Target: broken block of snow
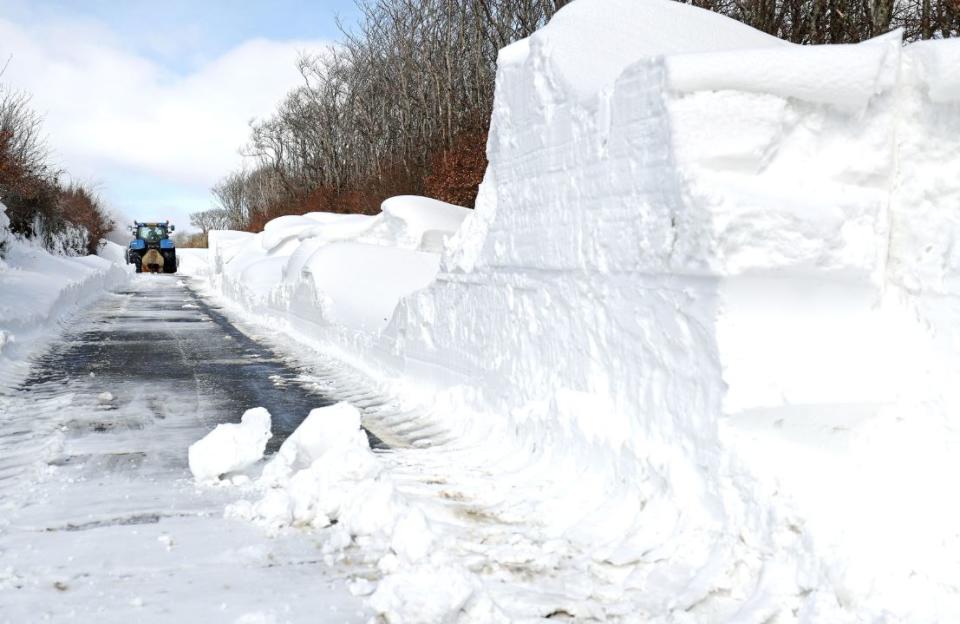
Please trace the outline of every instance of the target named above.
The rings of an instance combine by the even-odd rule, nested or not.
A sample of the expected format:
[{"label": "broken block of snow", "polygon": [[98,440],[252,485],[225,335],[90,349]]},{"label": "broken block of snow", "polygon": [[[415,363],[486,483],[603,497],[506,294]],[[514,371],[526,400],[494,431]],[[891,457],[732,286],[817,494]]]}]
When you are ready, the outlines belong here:
[{"label": "broken block of snow", "polygon": [[266,409],[259,407],[245,411],[240,423],[221,424],[203,438],[190,446],[188,453],[189,467],[196,480],[202,482],[217,480],[223,474],[244,469],[259,461],[263,456],[267,441],[271,436],[271,416]]},{"label": "broken block of snow", "polygon": [[390,575],[380,581],[368,604],[389,621],[423,623],[449,621],[468,603],[476,588],[476,581],[469,573],[451,566],[438,567],[424,566],[414,566],[402,572]]},{"label": "broken block of snow", "polygon": [[426,558],[433,547],[434,537],[426,518],[420,509],[413,508],[399,519],[395,525],[391,539],[391,548],[402,561],[416,563]]},{"label": "broken block of snow", "polygon": [[[360,428],[360,413],[347,402],[313,410],[296,431],[285,441],[276,455],[265,467],[257,484],[268,491],[260,501],[250,504],[237,503],[228,512],[231,516],[249,519],[275,530],[289,525],[327,527],[335,520],[353,535],[387,534],[405,508],[398,499],[392,483],[380,480],[380,466],[370,449],[365,432]],[[407,549],[419,554],[415,545]]]},{"label": "broken block of snow", "polygon": [[341,402],[331,406],[313,409],[307,417],[283,443],[276,455],[265,468],[261,479],[264,484],[273,484],[288,479],[293,473],[308,467],[316,460],[331,450],[345,446],[357,446],[368,447],[366,436],[360,426],[360,412],[348,402]]}]

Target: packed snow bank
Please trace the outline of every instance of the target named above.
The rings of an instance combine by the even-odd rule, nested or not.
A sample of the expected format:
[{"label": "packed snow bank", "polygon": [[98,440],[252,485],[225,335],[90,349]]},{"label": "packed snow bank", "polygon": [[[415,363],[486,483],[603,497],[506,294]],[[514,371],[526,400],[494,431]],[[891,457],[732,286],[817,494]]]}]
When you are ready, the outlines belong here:
[{"label": "packed snow bank", "polygon": [[71,257],[52,255],[36,243],[18,238],[9,232],[5,206],[0,202],[0,306],[0,380],[12,373],[17,363],[25,360],[44,339],[57,329],[58,323],[84,305],[95,300],[108,290],[116,287],[128,279],[131,271],[124,263],[123,247],[107,241],[97,256]]},{"label": "packed snow bank", "polygon": [[912,44],[908,49],[907,55],[912,61],[911,73],[918,78],[930,101],[935,104],[941,104],[960,101],[960,77],[956,70],[960,63],[960,40],[950,39],[946,40],[925,41]]},{"label": "packed snow bank", "polygon": [[262,459],[267,442],[272,437],[271,428],[271,416],[266,409],[259,407],[247,410],[242,416],[240,423],[227,423],[219,424],[203,438],[190,446],[188,452],[189,467],[195,479],[199,482],[206,483],[218,481],[222,475],[246,469]]},{"label": "packed snow bank", "polygon": [[177,270],[178,274],[193,276],[201,276],[206,274],[208,270],[208,250],[201,248],[178,248],[176,252],[178,260],[178,266]]},{"label": "packed snow bank", "polygon": [[[432,283],[439,267],[439,255],[385,246],[360,243],[344,242],[325,246],[313,253],[301,270],[301,276],[311,279],[314,292],[325,299],[324,309],[327,322],[341,326],[371,333],[382,329],[389,321],[400,298]],[[295,303],[292,307],[295,313],[310,314],[317,309],[311,306],[304,310]]]},{"label": "packed snow bank", "polygon": [[399,299],[432,283],[437,273],[443,244],[457,229],[470,210],[424,197],[404,196],[389,199],[383,203],[381,214],[376,216],[312,213],[300,216],[283,216],[268,223],[261,234],[226,231],[209,232],[208,268],[215,288],[251,311],[270,314],[310,333],[318,333],[344,344],[367,344],[388,324]]},{"label": "packed snow bank", "polygon": [[667,88],[679,94],[707,91],[737,91],[745,93],[773,94],[815,104],[827,104],[837,109],[852,113],[860,112],[875,95],[891,88],[896,80],[901,46],[899,32],[893,37],[887,36],[859,45],[783,46],[774,50],[764,49],[675,55],[665,59]]},{"label": "packed snow bank", "polygon": [[[289,322],[288,329],[363,360],[383,381],[456,434],[462,455],[537,484],[535,497],[499,500],[498,513],[536,519],[546,541],[561,540],[600,581],[561,609],[577,618],[632,613],[655,619],[794,621],[950,620],[960,614],[956,571],[960,541],[949,528],[960,520],[944,477],[960,470],[955,436],[960,342],[956,203],[960,200],[960,119],[954,41],[900,46],[897,33],[855,46],[793,47],[712,14],[669,1],[579,0],[562,9],[546,28],[501,52],[488,150],[489,164],[475,210],[444,243],[439,268],[425,289],[389,292],[393,316],[386,325],[350,321],[352,291],[315,285],[309,258],[334,246],[300,237],[265,248],[260,233],[215,253],[235,258],[213,272],[223,294]],[[393,214],[379,217],[348,245],[386,245],[413,254],[420,246],[388,225]],[[356,257],[315,268],[350,275]],[[370,274],[401,268],[370,253]],[[399,598],[380,607],[399,620],[405,608]],[[514,578],[498,567],[486,587]],[[909,467],[899,471],[888,459],[902,454]],[[529,617],[511,596],[503,602]],[[404,569],[416,585],[416,565]],[[884,557],[896,540],[896,557]]]},{"label": "packed snow bank", "polygon": [[[759,618],[816,612],[814,619],[871,618],[885,610],[907,619],[956,612],[954,566],[960,544],[945,527],[959,519],[956,506],[935,493],[958,463],[939,451],[921,460],[923,444],[904,446],[911,478],[877,481],[891,472],[860,441],[904,435],[898,418],[913,418],[917,430],[933,427],[948,445],[958,345],[938,348],[936,333],[957,326],[956,303],[909,294],[910,283],[940,286],[956,229],[950,208],[959,183],[958,109],[928,68],[952,54],[953,42],[901,48],[895,36],[851,46],[805,47],[758,42],[758,32],[733,46],[693,27],[653,54],[630,52],[659,36],[676,4],[581,0],[562,10],[549,26],[501,55],[488,155],[490,163],[475,212],[453,241],[435,285],[404,300],[391,327],[408,372],[423,376],[456,361],[455,382],[472,385],[469,406],[496,415],[534,449],[546,447],[610,478],[606,498],[571,489],[570,508],[597,511],[555,515],[556,531],[584,537],[603,558],[632,566],[638,586],[669,568],[650,564],[649,553],[676,552],[669,574],[684,587],[657,611],[691,610],[719,621],[752,604]],[[892,491],[912,506],[908,514],[882,514]],[[735,40],[740,29],[702,13],[702,18]],[[882,562],[887,538],[910,544]],[[833,478],[801,466],[822,463],[844,473]],[[938,483],[930,495],[917,496],[909,483]],[[917,595],[937,596],[938,608],[911,604]],[[801,432],[784,440],[777,432],[794,421]],[[624,498],[613,494],[617,478],[632,484]],[[840,429],[799,426],[820,418]],[[757,453],[764,445],[793,452]],[[596,43],[595,54],[570,52]],[[593,29],[611,36],[584,40]],[[873,527],[849,540],[866,521]],[[636,41],[615,42],[621,31]],[[872,514],[854,513],[858,503]]]},{"label": "packed snow bank", "polygon": [[388,237],[397,241],[400,245],[424,251],[441,252],[444,239],[455,233],[471,210],[429,198],[414,196],[397,196],[383,201],[380,227]]},{"label": "packed snow bank", "polygon": [[[611,85],[629,65],[642,58],[669,55],[785,46],[784,42],[734,20],[679,3],[671,4],[656,2],[598,2],[594,0],[574,2],[553,17],[548,27],[542,29],[534,36],[517,42],[500,52],[498,69],[525,62],[530,54],[550,56],[551,62],[541,68],[541,75],[549,80],[561,79],[551,85],[567,95],[590,98]],[[509,96],[502,88],[497,96]]]}]

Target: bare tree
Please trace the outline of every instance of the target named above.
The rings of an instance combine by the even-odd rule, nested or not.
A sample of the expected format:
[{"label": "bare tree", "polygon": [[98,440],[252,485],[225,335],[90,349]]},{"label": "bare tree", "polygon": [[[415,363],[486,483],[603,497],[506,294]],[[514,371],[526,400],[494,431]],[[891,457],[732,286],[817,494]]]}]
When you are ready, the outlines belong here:
[{"label": "bare tree", "polygon": [[[248,216],[248,208],[245,185],[247,175],[242,170],[228,175],[210,190],[219,206],[219,211],[224,221],[225,229],[229,227],[241,229]],[[203,216],[197,217],[205,223],[210,219],[206,212],[196,213]],[[207,229],[193,223],[193,215],[191,215],[191,223],[206,233]]]},{"label": "bare tree", "polygon": [[[255,164],[251,169],[227,175],[212,191],[219,205],[229,216],[231,227],[254,229],[276,215],[315,210],[374,212],[383,198],[392,194],[426,192],[471,203],[470,185],[476,186],[485,165],[484,142],[492,108],[497,53],[503,47],[538,30],[565,4],[567,0],[359,0],[360,19],[355,28],[343,28],[343,41],[321,54],[302,56],[297,63],[304,84],[290,92],[271,116],[253,123],[245,153]],[[678,0],[732,17],[770,34],[800,44],[857,42],[902,26],[907,40],[957,36],[960,25],[960,0]]]},{"label": "bare tree", "polygon": [[[467,140],[483,140],[492,106],[497,51],[506,44],[531,34],[551,17],[566,0],[370,0],[360,4],[361,20],[356,30],[343,29],[345,41],[322,54],[302,56],[298,63],[305,84],[291,92],[272,116],[254,124],[245,154],[257,160],[257,193],[251,187],[252,174],[236,173],[225,178],[213,191],[218,203],[236,219],[255,220],[258,215],[320,207],[331,210],[373,210],[385,194],[422,191],[438,151],[460,149]],[[462,160],[475,167],[484,165],[473,158]],[[358,195],[368,196],[358,205]]]},{"label": "bare tree", "polygon": [[223,209],[212,209],[190,214],[190,224],[200,230],[204,236],[211,230],[220,230],[229,229],[230,225],[229,217]]}]

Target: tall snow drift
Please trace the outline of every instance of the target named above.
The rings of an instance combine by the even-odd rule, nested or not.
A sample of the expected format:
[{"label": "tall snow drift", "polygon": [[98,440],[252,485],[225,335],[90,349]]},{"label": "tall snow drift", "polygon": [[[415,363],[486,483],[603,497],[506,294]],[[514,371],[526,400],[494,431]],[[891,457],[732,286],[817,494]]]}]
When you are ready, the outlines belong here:
[{"label": "tall snow drift", "polygon": [[470,210],[425,197],[401,196],[384,201],[380,216],[345,214],[311,213],[301,216],[283,216],[269,222],[261,234],[214,230],[209,237],[209,271],[219,291],[243,303],[248,310],[283,316],[293,325],[307,328],[307,332],[319,332],[327,338],[365,344],[388,324],[399,299],[432,283],[439,269],[440,255],[446,239],[452,236]]},{"label": "tall snow drift", "polygon": [[[570,542],[608,570],[617,596],[636,596],[636,613],[672,621],[937,621],[958,616],[958,510],[945,488],[957,469],[956,424],[960,337],[958,232],[960,228],[960,89],[958,41],[938,41],[901,47],[898,33],[850,46],[793,46],[711,13],[666,0],[579,0],[562,9],[547,27],[501,51],[487,152],[489,164],[474,213],[447,221],[422,202],[414,217],[385,203],[383,214],[339,242],[300,220],[301,234],[265,232],[235,243],[212,236],[211,263],[222,292],[288,323],[289,328],[380,366],[381,375],[412,394],[469,448],[497,463],[511,447],[511,468],[543,482],[541,498],[520,505],[535,510],[549,535]],[[366,285],[383,294],[382,309],[364,300]],[[424,233],[436,227],[447,232],[435,247]]]},{"label": "tall snow drift", "polygon": [[[948,591],[960,543],[944,527],[959,519],[956,507],[937,495],[917,498],[909,482],[937,483],[958,464],[951,456],[905,442],[900,451],[911,467],[888,487],[914,507],[907,514],[876,514],[889,499],[870,493],[886,465],[859,438],[894,433],[895,416],[912,418],[924,429],[953,419],[959,332],[956,302],[938,297],[952,288],[960,175],[960,105],[955,91],[955,41],[901,47],[898,33],[853,46],[795,47],[683,4],[651,1],[577,0],[539,32],[501,52],[488,153],[490,163],[475,212],[454,238],[434,286],[404,299],[391,328],[408,373],[438,380],[436,371],[456,361],[456,372],[442,383],[470,385],[464,400],[537,449],[546,446],[574,476],[587,466],[607,475],[606,497],[572,488],[569,510],[596,507],[596,514],[555,514],[557,533],[583,536],[605,559],[634,565],[638,587],[665,573],[680,583],[663,612],[692,609],[715,621],[728,618],[751,601],[774,601],[761,615],[806,613],[815,620],[868,619],[883,611],[921,620],[960,608]],[[843,480],[778,465],[775,454],[753,453],[766,445],[800,465],[828,465],[845,472]],[[790,445],[836,448],[837,435],[851,435],[850,447],[828,461]],[[785,439],[782,427],[832,421],[840,429],[814,428]],[[883,561],[881,534],[911,545]],[[856,506],[871,509],[872,530],[850,537],[867,518]],[[938,607],[911,604],[917,595],[938,596]],[[796,492],[796,501],[780,503],[781,490]],[[670,566],[649,565],[660,555],[672,560]]]}]

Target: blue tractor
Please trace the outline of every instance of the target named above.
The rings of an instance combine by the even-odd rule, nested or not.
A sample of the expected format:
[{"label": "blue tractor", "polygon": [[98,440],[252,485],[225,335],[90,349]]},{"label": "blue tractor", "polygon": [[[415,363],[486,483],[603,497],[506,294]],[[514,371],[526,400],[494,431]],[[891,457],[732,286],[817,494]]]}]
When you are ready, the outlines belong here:
[{"label": "blue tractor", "polygon": [[176,229],[169,221],[161,222],[135,222],[130,228],[134,238],[130,243],[126,253],[127,262],[135,265],[137,274],[145,270],[153,272],[176,273],[178,263],[174,241],[168,235]]}]

